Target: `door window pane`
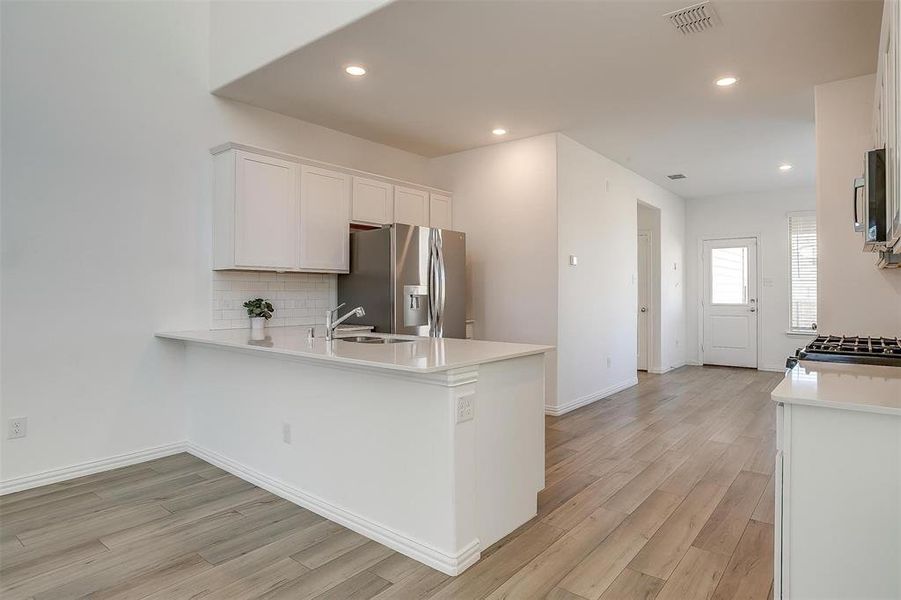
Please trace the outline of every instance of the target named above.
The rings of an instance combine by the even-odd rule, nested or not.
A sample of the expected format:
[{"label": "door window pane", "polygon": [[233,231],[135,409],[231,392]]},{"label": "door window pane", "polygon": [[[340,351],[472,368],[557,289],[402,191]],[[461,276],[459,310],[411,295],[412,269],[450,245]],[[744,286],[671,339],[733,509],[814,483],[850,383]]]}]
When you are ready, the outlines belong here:
[{"label": "door window pane", "polygon": [[733,248],[711,248],[711,303],[716,304],[746,304],[748,299],[748,247],[735,247]]}]

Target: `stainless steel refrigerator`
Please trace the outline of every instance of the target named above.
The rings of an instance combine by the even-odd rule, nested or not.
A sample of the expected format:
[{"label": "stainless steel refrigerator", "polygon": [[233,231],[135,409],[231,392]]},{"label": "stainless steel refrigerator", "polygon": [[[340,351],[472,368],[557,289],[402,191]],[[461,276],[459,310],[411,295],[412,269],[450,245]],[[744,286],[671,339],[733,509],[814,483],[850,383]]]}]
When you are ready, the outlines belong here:
[{"label": "stainless steel refrigerator", "polygon": [[347,323],[374,325],[377,332],[439,337],[465,338],[465,234],[456,231],[401,224],[395,224],[378,229],[352,232],[350,236],[350,273],[337,276],[337,300],[351,307],[364,306],[366,317],[348,319]]}]

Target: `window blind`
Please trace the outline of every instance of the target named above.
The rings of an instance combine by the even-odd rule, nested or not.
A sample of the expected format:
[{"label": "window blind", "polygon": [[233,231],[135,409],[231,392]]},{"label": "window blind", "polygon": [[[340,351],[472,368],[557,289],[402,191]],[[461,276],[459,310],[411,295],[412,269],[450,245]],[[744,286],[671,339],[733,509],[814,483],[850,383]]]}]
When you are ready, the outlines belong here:
[{"label": "window blind", "polygon": [[816,330],[817,310],[817,253],[816,218],[814,213],[795,213],[788,216],[790,249],[790,312],[790,330],[795,331],[810,332]]}]

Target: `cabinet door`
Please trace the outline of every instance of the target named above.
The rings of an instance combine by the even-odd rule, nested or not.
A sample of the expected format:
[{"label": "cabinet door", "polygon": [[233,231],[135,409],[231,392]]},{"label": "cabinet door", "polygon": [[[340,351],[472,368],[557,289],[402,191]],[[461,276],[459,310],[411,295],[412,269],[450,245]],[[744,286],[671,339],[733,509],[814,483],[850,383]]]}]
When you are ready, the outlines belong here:
[{"label": "cabinet door", "polygon": [[298,182],[299,164],[269,157],[240,151],[236,153],[235,178],[235,243],[234,254],[235,266],[249,268],[297,269]]},{"label": "cabinet door", "polygon": [[885,136],[887,179],[887,205],[888,243],[889,247],[895,246],[895,252],[901,252],[901,154],[898,149],[901,144],[901,92],[901,49],[897,40],[901,34],[901,2],[895,0],[885,3],[883,19],[883,39],[886,62],[886,93],[885,104],[887,112],[885,119]]},{"label": "cabinet door", "polygon": [[358,222],[380,224],[387,224],[393,222],[394,209],[393,186],[384,182],[358,177],[353,177],[352,208],[352,220]]},{"label": "cabinet door", "polygon": [[394,218],[395,222],[413,225],[429,226],[429,196],[428,192],[415,189],[396,186],[394,197]]},{"label": "cabinet door", "polygon": [[442,194],[430,193],[430,226],[438,228],[452,229],[452,204],[451,197]]},{"label": "cabinet door", "polygon": [[301,173],[300,210],[300,268],[333,272],[348,272],[350,193],[350,177],[343,173],[303,165]]}]

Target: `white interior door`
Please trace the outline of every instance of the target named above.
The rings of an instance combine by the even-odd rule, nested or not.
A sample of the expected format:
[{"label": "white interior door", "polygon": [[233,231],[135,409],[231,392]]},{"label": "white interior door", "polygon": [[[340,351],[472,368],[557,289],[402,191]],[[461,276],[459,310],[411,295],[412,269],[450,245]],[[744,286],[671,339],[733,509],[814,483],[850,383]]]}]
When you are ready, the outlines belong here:
[{"label": "white interior door", "polygon": [[755,238],[737,238],[718,240],[705,240],[703,245],[704,294],[703,305],[703,336],[702,355],[704,364],[709,364],[756,368],[758,337],[757,324],[758,314],[757,291],[757,246]]},{"label": "white interior door", "polygon": [[638,284],[637,297],[638,319],[637,362],[637,369],[647,371],[649,363],[648,355],[649,343],[650,294],[651,252],[650,234],[646,232],[638,232]]}]

